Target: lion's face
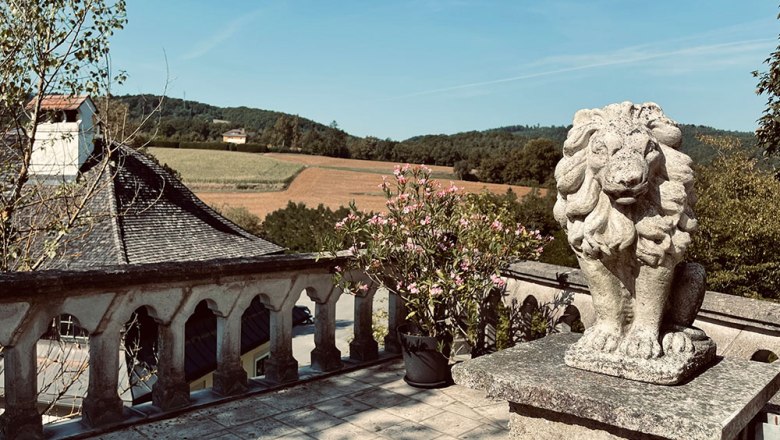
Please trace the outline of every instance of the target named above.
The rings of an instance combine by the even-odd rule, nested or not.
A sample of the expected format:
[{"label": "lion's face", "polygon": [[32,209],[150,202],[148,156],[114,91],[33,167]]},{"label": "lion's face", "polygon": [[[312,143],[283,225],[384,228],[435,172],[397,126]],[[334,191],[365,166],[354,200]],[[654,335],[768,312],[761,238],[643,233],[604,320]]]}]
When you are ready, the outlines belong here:
[{"label": "lion's face", "polygon": [[573,125],[564,144],[564,154],[555,171],[558,195],[554,210],[555,217],[567,233],[570,244],[579,255],[595,259],[625,251],[634,251],[637,258],[645,264],[653,266],[679,259],[690,241],[689,233],[695,229],[696,223],[691,207],[695,199],[693,195],[693,175],[688,156],[678,151],[681,139],[681,131],[673,121],[665,116],[655,103],[636,105],[626,102],[607,106],[601,109],[580,110],[575,116]]},{"label": "lion's face", "polygon": [[648,190],[648,180],[661,156],[658,142],[649,130],[639,127],[634,127],[629,130],[619,130],[615,126],[615,130],[602,130],[594,134],[590,139],[588,147],[590,151],[588,158],[588,165],[601,185],[604,192],[618,204],[629,205],[634,203]]}]

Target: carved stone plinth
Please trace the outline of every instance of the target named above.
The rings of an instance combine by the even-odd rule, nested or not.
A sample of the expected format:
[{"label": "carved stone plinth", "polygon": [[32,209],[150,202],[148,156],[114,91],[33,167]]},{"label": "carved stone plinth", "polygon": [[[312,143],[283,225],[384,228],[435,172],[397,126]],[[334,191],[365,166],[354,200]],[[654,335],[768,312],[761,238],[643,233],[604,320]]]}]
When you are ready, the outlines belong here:
[{"label": "carved stone plinth", "polygon": [[669,351],[666,355],[656,358],[647,359],[634,357],[628,357],[618,352],[606,352],[598,350],[593,350],[586,346],[574,344],[566,351],[565,358],[566,365],[577,368],[627,379],[664,385],[672,385],[680,383],[688,379],[716,360],[716,343],[701,331],[698,339],[692,340],[692,348],[684,353]]},{"label": "carved stone plinth", "polygon": [[686,383],[675,386],[655,385],[581,370],[564,365],[565,350],[580,338],[580,334],[558,334],[455,365],[452,370],[454,382],[468,387],[487,391],[488,395],[510,401],[510,438],[539,440],[584,439],[731,439],[736,437],[780,388],[780,366],[736,359],[720,358],[710,367]]},{"label": "carved stone plinth", "polygon": [[91,427],[97,427],[110,425],[119,422],[123,419],[123,402],[117,395],[96,399],[87,395],[82,407],[82,421]]},{"label": "carved stone plinth", "polygon": [[247,382],[247,372],[242,368],[238,368],[230,371],[222,371],[218,370],[214,372],[213,379],[213,385],[212,390],[220,395],[227,396],[241,394],[247,391],[248,387]]},{"label": "carved stone plinth", "polygon": [[44,439],[42,428],[42,418],[35,407],[23,408],[6,408],[4,413],[0,417],[0,438],[7,439]]},{"label": "carved stone plinth", "polygon": [[339,370],[343,365],[341,359],[341,352],[335,346],[328,348],[320,348],[318,347],[311,351],[311,355],[312,367],[324,372]]},{"label": "carved stone plinth", "polygon": [[293,382],[298,380],[298,363],[294,358],[280,359],[271,358],[266,360],[264,364],[266,380],[279,384]]},{"label": "carved stone plinth", "polygon": [[163,410],[167,411],[187,406],[190,404],[189,395],[190,390],[187,383],[175,381],[167,382],[163,380],[158,380],[154,385],[152,391],[152,401],[154,405]]},{"label": "carved stone plinth", "polygon": [[359,361],[369,361],[378,359],[378,344],[373,338],[365,338],[361,339],[356,339],[349,343],[350,353],[350,358]]}]

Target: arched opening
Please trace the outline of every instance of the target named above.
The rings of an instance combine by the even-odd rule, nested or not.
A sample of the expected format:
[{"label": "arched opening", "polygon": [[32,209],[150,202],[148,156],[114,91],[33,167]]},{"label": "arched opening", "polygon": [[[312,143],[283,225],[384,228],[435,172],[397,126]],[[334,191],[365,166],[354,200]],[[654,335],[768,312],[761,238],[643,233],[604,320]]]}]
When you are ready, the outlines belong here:
[{"label": "arched opening", "polygon": [[566,306],[566,307],[558,320],[556,327],[561,326],[561,324],[565,325],[564,331],[569,332],[580,333],[584,332],[584,325],[581,320],[581,315],[577,307],[571,304]]},{"label": "arched opening", "polygon": [[151,390],[157,379],[157,371],[158,359],[157,355],[158,325],[155,319],[151,317],[147,306],[142,306],[134,311],[124,328],[123,344],[119,349],[123,351],[125,364],[119,367],[127,374],[120,374],[120,396],[123,401],[132,403],[133,405],[151,401]]},{"label": "arched opening", "polygon": [[216,357],[217,331],[216,316],[209,307],[208,300],[203,300],[197,304],[194,311],[185,324],[185,379],[190,385],[190,390],[198,390],[213,387],[213,373],[216,369],[217,363]]},{"label": "arched opening", "polygon": [[89,370],[89,333],[81,327],[76,317],[69,314],[61,314],[50,321],[49,326],[36,344],[37,356],[38,408],[45,424],[80,415],[82,402],[87,393]]},{"label": "arched opening", "polygon": [[249,377],[257,377],[265,375],[265,361],[270,357],[270,316],[269,311],[262,303],[259,296],[255,296],[245,311],[242,316],[241,352],[242,364],[244,369]]},{"label": "arched opening", "polygon": [[778,355],[772,351],[764,349],[760,349],[751,356],[751,360],[764,363],[775,363],[778,359]]}]

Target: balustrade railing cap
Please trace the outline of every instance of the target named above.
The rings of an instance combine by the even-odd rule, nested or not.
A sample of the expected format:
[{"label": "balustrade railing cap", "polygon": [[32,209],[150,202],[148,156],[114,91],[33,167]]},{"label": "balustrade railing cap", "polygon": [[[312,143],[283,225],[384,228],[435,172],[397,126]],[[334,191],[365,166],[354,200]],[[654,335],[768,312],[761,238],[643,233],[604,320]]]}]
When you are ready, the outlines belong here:
[{"label": "balustrade railing cap", "polygon": [[305,254],[275,255],[246,258],[220,259],[202,261],[157,263],[151,264],[106,266],[88,270],[47,270],[32,272],[11,272],[0,274],[0,299],[47,294],[63,294],[70,290],[83,289],[115,288],[119,286],[129,286],[174,281],[194,280],[253,274],[314,269],[329,271],[332,267],[342,263],[351,254],[339,251],[336,255],[311,253]]}]

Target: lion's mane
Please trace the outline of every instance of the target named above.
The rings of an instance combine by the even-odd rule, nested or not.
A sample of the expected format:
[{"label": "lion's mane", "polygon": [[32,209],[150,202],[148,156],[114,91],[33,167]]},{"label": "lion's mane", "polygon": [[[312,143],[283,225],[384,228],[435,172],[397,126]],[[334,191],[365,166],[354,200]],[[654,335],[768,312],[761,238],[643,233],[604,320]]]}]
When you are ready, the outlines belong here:
[{"label": "lion's mane", "polygon": [[[672,266],[681,260],[683,254],[690,242],[690,234],[697,226],[692,210],[695,199],[690,158],[677,150],[681,141],[681,133],[675,122],[665,116],[657,103],[646,103],[639,105],[625,102],[607,106],[602,109],[585,109],[577,112],[563,148],[563,156],[555,170],[558,194],[554,210],[555,217],[567,233],[569,243],[578,255],[600,259],[631,248],[635,243],[636,258],[643,263],[654,267],[663,264]],[[627,207],[617,206],[603,190],[598,174],[590,165],[589,155],[594,153],[588,148],[591,137],[599,131],[619,127],[644,131],[658,144],[661,155],[660,164],[651,168],[647,177],[649,189],[636,203]]]}]

